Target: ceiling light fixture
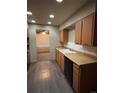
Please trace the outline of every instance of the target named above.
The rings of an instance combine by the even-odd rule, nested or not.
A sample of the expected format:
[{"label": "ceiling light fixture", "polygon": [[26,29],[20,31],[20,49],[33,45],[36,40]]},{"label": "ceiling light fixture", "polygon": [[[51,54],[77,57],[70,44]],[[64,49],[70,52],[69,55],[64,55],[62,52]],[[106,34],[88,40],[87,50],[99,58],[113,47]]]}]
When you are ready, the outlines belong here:
[{"label": "ceiling light fixture", "polygon": [[50,18],[54,18],[54,15],[52,14],[49,15]]},{"label": "ceiling light fixture", "polygon": [[50,20],[48,23],[49,24],[51,24]]},{"label": "ceiling light fixture", "polygon": [[42,32],[43,35],[47,34],[45,33],[47,32]]},{"label": "ceiling light fixture", "polygon": [[28,11],[27,13],[28,15],[32,15],[32,12]]},{"label": "ceiling light fixture", "polygon": [[64,0],[55,0],[59,3],[60,3]]},{"label": "ceiling light fixture", "polygon": [[31,20],[32,23],[36,23],[36,21],[35,20]]}]

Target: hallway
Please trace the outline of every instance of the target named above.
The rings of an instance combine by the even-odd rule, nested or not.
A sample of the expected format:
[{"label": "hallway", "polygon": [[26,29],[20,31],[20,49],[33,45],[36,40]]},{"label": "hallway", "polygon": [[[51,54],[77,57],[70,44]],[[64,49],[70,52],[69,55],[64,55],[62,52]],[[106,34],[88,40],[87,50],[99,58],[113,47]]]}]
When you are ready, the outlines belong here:
[{"label": "hallway", "polygon": [[46,53],[38,53],[38,61],[49,61],[50,59],[49,55],[51,54],[48,52],[44,52]]},{"label": "hallway", "polygon": [[65,78],[63,74],[58,66],[55,61],[39,61],[39,62],[32,64],[29,69],[27,79],[28,77],[27,82],[27,90],[28,92],[26,93],[74,93],[73,90],[68,83]]}]

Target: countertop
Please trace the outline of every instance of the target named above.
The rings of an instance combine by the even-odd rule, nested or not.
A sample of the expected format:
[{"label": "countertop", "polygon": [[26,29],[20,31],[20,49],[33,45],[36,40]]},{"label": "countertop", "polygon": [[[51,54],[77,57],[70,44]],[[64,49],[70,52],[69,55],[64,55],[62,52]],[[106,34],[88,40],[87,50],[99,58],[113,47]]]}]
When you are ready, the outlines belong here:
[{"label": "countertop", "polygon": [[64,56],[65,56],[76,64],[80,66],[83,65],[92,63],[96,63],[97,59],[96,61],[97,58],[93,56],[86,54],[78,52],[73,50],[69,50],[68,48],[60,47],[59,47],[55,49],[57,49],[57,50],[64,54]]}]

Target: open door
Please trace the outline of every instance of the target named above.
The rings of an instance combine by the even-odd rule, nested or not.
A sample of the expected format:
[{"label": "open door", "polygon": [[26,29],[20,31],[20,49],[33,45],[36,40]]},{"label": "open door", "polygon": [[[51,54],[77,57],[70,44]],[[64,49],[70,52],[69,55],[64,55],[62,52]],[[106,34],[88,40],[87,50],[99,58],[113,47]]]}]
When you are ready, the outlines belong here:
[{"label": "open door", "polygon": [[38,58],[39,62],[41,60],[49,60],[49,46],[50,48],[49,44],[50,46],[49,41],[49,31],[45,30],[37,30],[39,31],[35,31],[37,32],[36,35],[36,44],[37,50]]}]

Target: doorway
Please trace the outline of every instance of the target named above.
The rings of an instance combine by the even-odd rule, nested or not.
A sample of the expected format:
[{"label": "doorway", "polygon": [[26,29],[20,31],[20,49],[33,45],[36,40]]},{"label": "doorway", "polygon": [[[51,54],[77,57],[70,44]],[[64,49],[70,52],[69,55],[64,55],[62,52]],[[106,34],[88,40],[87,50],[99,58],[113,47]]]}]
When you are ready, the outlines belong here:
[{"label": "doorway", "polygon": [[45,30],[37,30],[36,33],[36,44],[38,57],[38,61],[45,61],[50,59],[49,54],[50,56],[50,51],[49,50],[50,46],[49,41],[49,31]]}]

